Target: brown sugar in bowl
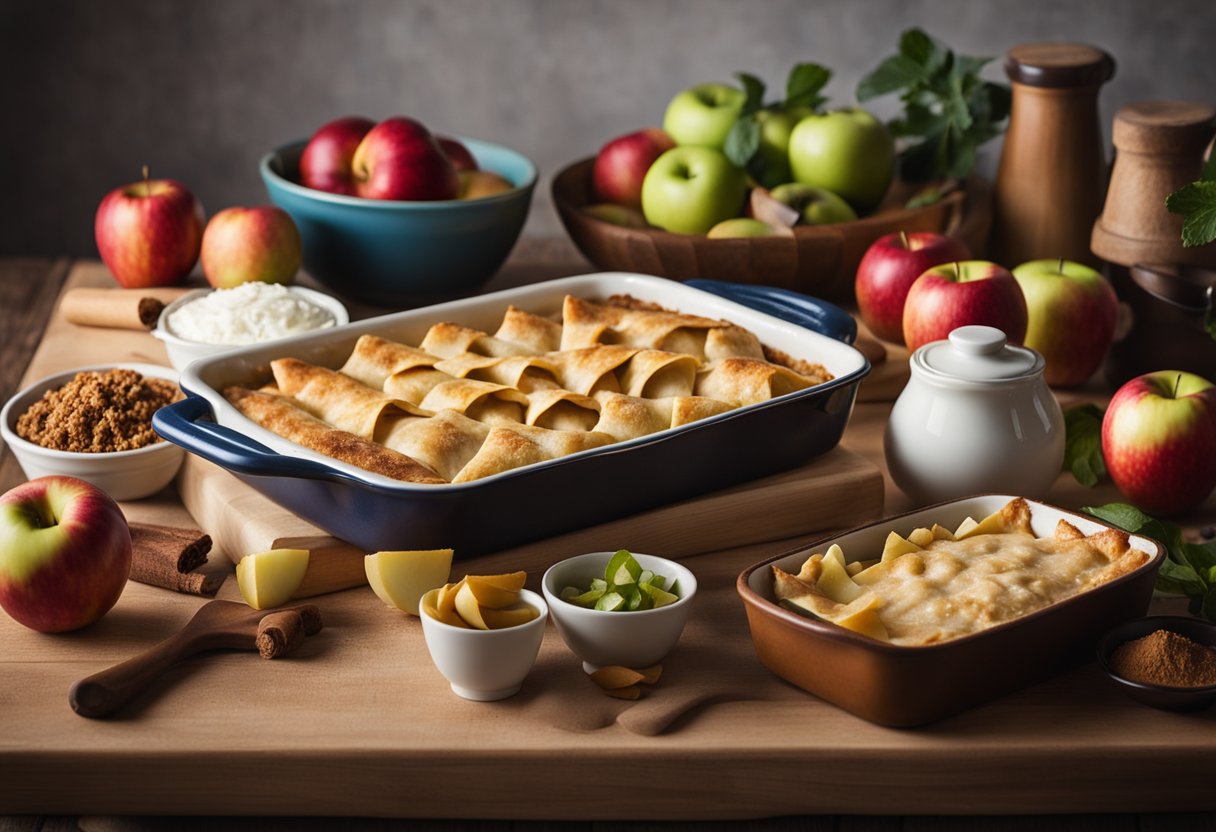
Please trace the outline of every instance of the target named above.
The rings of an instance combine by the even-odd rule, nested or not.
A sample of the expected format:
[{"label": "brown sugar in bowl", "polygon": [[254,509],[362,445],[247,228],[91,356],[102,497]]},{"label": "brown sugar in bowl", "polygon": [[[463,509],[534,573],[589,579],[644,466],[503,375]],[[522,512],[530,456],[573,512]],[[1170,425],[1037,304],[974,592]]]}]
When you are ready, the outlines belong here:
[{"label": "brown sugar in bowl", "polygon": [[793,237],[709,239],[703,235],[676,234],[655,228],[628,228],[604,221],[582,209],[596,202],[591,189],[592,157],[571,164],[553,177],[552,198],[565,229],[584,256],[601,269],[650,274],[677,280],[710,279],[780,287],[835,301],[851,302],[856,269],[867,248],[885,233],[921,231],[947,233],[963,240],[977,257],[983,254],[991,222],[991,183],[974,175],[934,204],[910,209],[902,207],[917,188],[897,181],[876,213],[852,222],[818,226],[795,226]]},{"label": "brown sugar in bowl", "polygon": [[1151,616],[1130,621],[1116,627],[1106,634],[1099,644],[1097,652],[1098,663],[1111,679],[1132,699],[1158,709],[1173,711],[1195,711],[1216,704],[1216,685],[1192,687],[1173,687],[1142,682],[1123,677],[1114,668],[1111,657],[1121,645],[1149,635],[1159,630],[1166,630],[1185,637],[1199,644],[1216,649],[1216,625],[1199,619],[1180,616]]}]

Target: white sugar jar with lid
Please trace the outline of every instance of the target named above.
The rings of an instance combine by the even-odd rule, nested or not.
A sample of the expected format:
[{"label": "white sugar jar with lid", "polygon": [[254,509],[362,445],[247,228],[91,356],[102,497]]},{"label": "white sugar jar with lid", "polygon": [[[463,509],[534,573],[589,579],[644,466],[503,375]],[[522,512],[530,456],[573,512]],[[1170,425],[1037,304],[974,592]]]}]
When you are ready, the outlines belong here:
[{"label": "white sugar jar with lid", "polygon": [[909,496],[931,503],[979,493],[1007,493],[1033,497],[1045,494],[1061,470],[1065,446],[1064,419],[1059,405],[1044,379],[1044,357],[1029,348],[1009,345],[1002,330],[985,326],[967,326],[954,329],[946,340],[925,344],[911,356],[911,378],[893,407],[884,438],[886,462],[894,482]]}]

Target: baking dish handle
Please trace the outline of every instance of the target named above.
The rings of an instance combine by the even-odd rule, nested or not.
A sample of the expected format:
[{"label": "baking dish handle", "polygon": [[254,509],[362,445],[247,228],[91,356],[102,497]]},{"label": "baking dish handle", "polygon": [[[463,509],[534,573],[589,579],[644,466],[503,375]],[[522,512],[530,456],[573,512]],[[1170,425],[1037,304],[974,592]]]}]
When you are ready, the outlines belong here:
[{"label": "baking dish handle", "polygon": [[851,345],[857,337],[857,326],[855,320],[846,311],[828,302],[792,291],[780,288],[702,279],[686,280],[685,285],[716,295]]},{"label": "baking dish handle", "polygon": [[194,454],[238,474],[265,476],[280,476],[324,480],[344,480],[353,479],[314,461],[284,456],[253,440],[210,420],[212,413],[210,404],[199,396],[189,396],[182,400],[157,410],[153,417],[153,428],[160,436]]}]

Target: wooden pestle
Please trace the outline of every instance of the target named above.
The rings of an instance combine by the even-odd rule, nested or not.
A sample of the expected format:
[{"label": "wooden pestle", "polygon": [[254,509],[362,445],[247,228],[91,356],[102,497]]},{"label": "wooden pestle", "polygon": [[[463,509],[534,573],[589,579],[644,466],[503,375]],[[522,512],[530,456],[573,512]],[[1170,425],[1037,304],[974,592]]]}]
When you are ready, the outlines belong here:
[{"label": "wooden pestle", "polygon": [[[304,605],[276,610],[255,610],[241,603],[216,600],[203,605],[179,632],[137,656],[74,683],[69,692],[69,702],[75,713],[88,718],[100,718],[110,715],[145,689],[172,665],[185,658],[201,652],[218,649],[258,650],[259,625],[264,618],[290,611],[300,615],[306,633],[310,635],[321,628],[320,614],[315,606]],[[274,653],[270,657],[284,654]]]}]

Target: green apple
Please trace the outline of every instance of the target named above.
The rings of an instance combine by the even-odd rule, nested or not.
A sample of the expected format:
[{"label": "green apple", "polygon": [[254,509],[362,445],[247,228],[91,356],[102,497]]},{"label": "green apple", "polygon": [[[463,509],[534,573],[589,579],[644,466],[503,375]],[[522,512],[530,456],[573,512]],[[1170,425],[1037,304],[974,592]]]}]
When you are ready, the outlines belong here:
[{"label": "green apple", "polygon": [[703,234],[719,222],[739,215],[745,193],[744,173],[734,166],[721,151],[706,147],[682,146],[666,151],[652,165],[642,184],[642,210],[649,224],[677,233]]},{"label": "green apple", "polygon": [[810,225],[822,225],[856,220],[857,216],[849,203],[834,193],[826,189],[797,183],[788,183],[771,190],[771,196],[778,201],[798,211],[804,223]]},{"label": "green apple", "polygon": [[748,167],[753,168],[758,158],[757,170],[759,183],[765,187],[770,188],[792,181],[788,150],[790,137],[798,119],[793,114],[774,110],[761,110],[755,114],[760,130],[760,142],[756,157]]},{"label": "green apple", "polygon": [[719,83],[708,83],[695,86],[676,95],[668,105],[662,127],[678,145],[690,145],[722,149],[728,133],[740,115],[746,96],[742,90]]},{"label": "green apple", "polygon": [[790,164],[794,180],[800,183],[824,188],[844,198],[861,214],[869,213],[881,202],[894,176],[895,144],[887,128],[880,120],[865,110],[854,108],[809,115],[797,123],[792,132],[789,143]]},{"label": "green apple", "polygon": [[583,207],[584,211],[602,221],[627,228],[645,228],[648,224],[640,210],[628,206],[612,203],[597,203]]},{"label": "green apple", "polygon": [[[720,221],[708,231],[707,237],[713,239],[746,238],[778,236],[782,236],[781,230],[758,219],[743,217],[738,217]],[[787,228],[785,234],[789,234]]]}]

